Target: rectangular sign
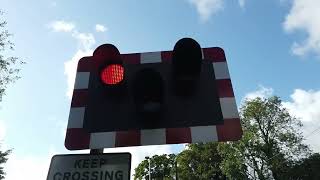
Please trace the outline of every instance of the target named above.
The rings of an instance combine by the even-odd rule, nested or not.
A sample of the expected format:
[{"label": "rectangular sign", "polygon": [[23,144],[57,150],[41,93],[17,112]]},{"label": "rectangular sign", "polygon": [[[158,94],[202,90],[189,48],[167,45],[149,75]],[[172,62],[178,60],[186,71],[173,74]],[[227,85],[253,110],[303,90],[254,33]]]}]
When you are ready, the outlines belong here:
[{"label": "rectangular sign", "polygon": [[52,157],[50,166],[47,178],[47,180],[130,180],[131,158],[131,153],[107,153],[105,154],[100,154],[96,155],[88,154],[80,154],[60,155],[56,155]]},{"label": "rectangular sign", "polygon": [[[198,78],[190,88],[183,88],[187,85],[178,86],[174,75],[173,58],[174,51],[169,51],[123,54],[119,54],[124,70],[123,84],[115,89],[111,86],[105,86],[100,76],[103,68],[106,68],[106,64],[99,60],[100,56],[113,55],[109,45],[98,46],[93,56],[85,57],[79,60],[69,117],[65,141],[65,147],[70,150],[94,149],[120,147],[167,144],[235,141],[240,139],[242,135],[241,124],[224,51],[218,47],[202,48],[202,67]],[[137,93],[149,86],[138,86],[140,91],[136,91],[135,81],[138,74],[147,68],[159,74],[161,80],[156,84],[160,87],[162,81],[162,92],[161,98],[154,96],[154,100],[160,104],[161,111],[149,117],[143,117],[141,110],[142,104],[135,100]],[[192,88],[192,93],[185,97],[182,92],[188,92]],[[150,101],[153,96],[149,95],[145,98]],[[139,101],[144,102],[141,96]]]}]

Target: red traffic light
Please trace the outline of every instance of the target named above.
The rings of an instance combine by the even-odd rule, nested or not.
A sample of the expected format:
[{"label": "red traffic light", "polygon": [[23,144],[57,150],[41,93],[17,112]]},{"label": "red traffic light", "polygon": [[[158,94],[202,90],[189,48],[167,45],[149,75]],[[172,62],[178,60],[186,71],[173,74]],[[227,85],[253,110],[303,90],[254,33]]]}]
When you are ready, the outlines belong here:
[{"label": "red traffic light", "polygon": [[118,64],[110,64],[104,68],[101,72],[100,76],[103,83],[107,85],[115,85],[119,84],[123,81],[124,75],[124,67],[122,65]]}]

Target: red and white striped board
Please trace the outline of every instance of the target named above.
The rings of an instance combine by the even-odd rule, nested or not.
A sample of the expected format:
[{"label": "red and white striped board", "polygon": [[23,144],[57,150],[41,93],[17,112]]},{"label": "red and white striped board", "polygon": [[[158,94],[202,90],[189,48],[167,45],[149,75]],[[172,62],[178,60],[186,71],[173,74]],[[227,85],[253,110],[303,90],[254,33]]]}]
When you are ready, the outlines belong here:
[{"label": "red and white striped board", "polygon": [[[65,141],[65,147],[70,150],[93,149],[119,147],[150,145],[169,144],[190,143],[220,141],[235,141],[240,139],[242,135],[242,131],[240,121],[228,68],[224,51],[220,48],[216,47],[202,49],[203,60],[212,62],[215,74],[215,81],[217,86],[224,122],[222,125],[199,126],[178,128],[147,129],[123,131],[90,133],[83,128],[84,116],[86,109],[88,94],[88,88],[90,73],[90,62],[93,56],[83,58],[79,60],[70,111]],[[172,55],[172,51],[163,51],[161,52],[154,52],[127,54],[122,54],[121,57],[124,63],[129,64],[156,63],[160,62],[165,63],[170,63]]]}]

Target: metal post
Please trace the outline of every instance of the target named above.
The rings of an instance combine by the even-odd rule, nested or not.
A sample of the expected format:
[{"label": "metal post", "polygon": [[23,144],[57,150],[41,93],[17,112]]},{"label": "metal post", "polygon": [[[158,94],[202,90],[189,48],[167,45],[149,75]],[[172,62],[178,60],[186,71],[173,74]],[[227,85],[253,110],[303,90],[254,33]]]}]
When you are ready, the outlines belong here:
[{"label": "metal post", "polygon": [[97,154],[95,155],[99,154],[103,154],[103,150],[105,149],[101,148],[103,149],[90,149],[90,154]]},{"label": "metal post", "polygon": [[178,180],[178,172],[177,161],[177,157],[176,155],[175,162],[175,180]]},{"label": "metal post", "polygon": [[151,159],[150,158],[148,159],[149,165],[149,180],[151,180]]}]

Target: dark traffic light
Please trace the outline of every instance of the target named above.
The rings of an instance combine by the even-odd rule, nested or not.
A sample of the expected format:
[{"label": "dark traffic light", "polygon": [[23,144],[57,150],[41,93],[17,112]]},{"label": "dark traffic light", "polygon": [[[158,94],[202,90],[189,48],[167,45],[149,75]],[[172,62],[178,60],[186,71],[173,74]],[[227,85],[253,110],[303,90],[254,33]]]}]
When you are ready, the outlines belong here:
[{"label": "dark traffic light", "polygon": [[88,90],[88,100],[84,120],[84,128],[91,132],[102,132],[119,131],[143,129],[174,128],[196,126],[201,126],[221,124],[223,120],[215,79],[214,69],[211,63],[202,59],[202,51],[200,45],[194,40],[190,38],[183,38],[176,43],[173,50],[171,61],[165,62],[143,63],[135,63],[121,55],[116,47],[110,44],[106,44],[101,46],[96,49],[93,55]]},{"label": "dark traffic light", "polygon": [[194,40],[190,38],[183,38],[176,43],[173,50],[172,63],[172,68],[174,84],[175,91],[177,95],[190,95],[195,92],[195,88],[197,87],[197,83],[201,72],[202,60],[202,53],[200,45]]}]

